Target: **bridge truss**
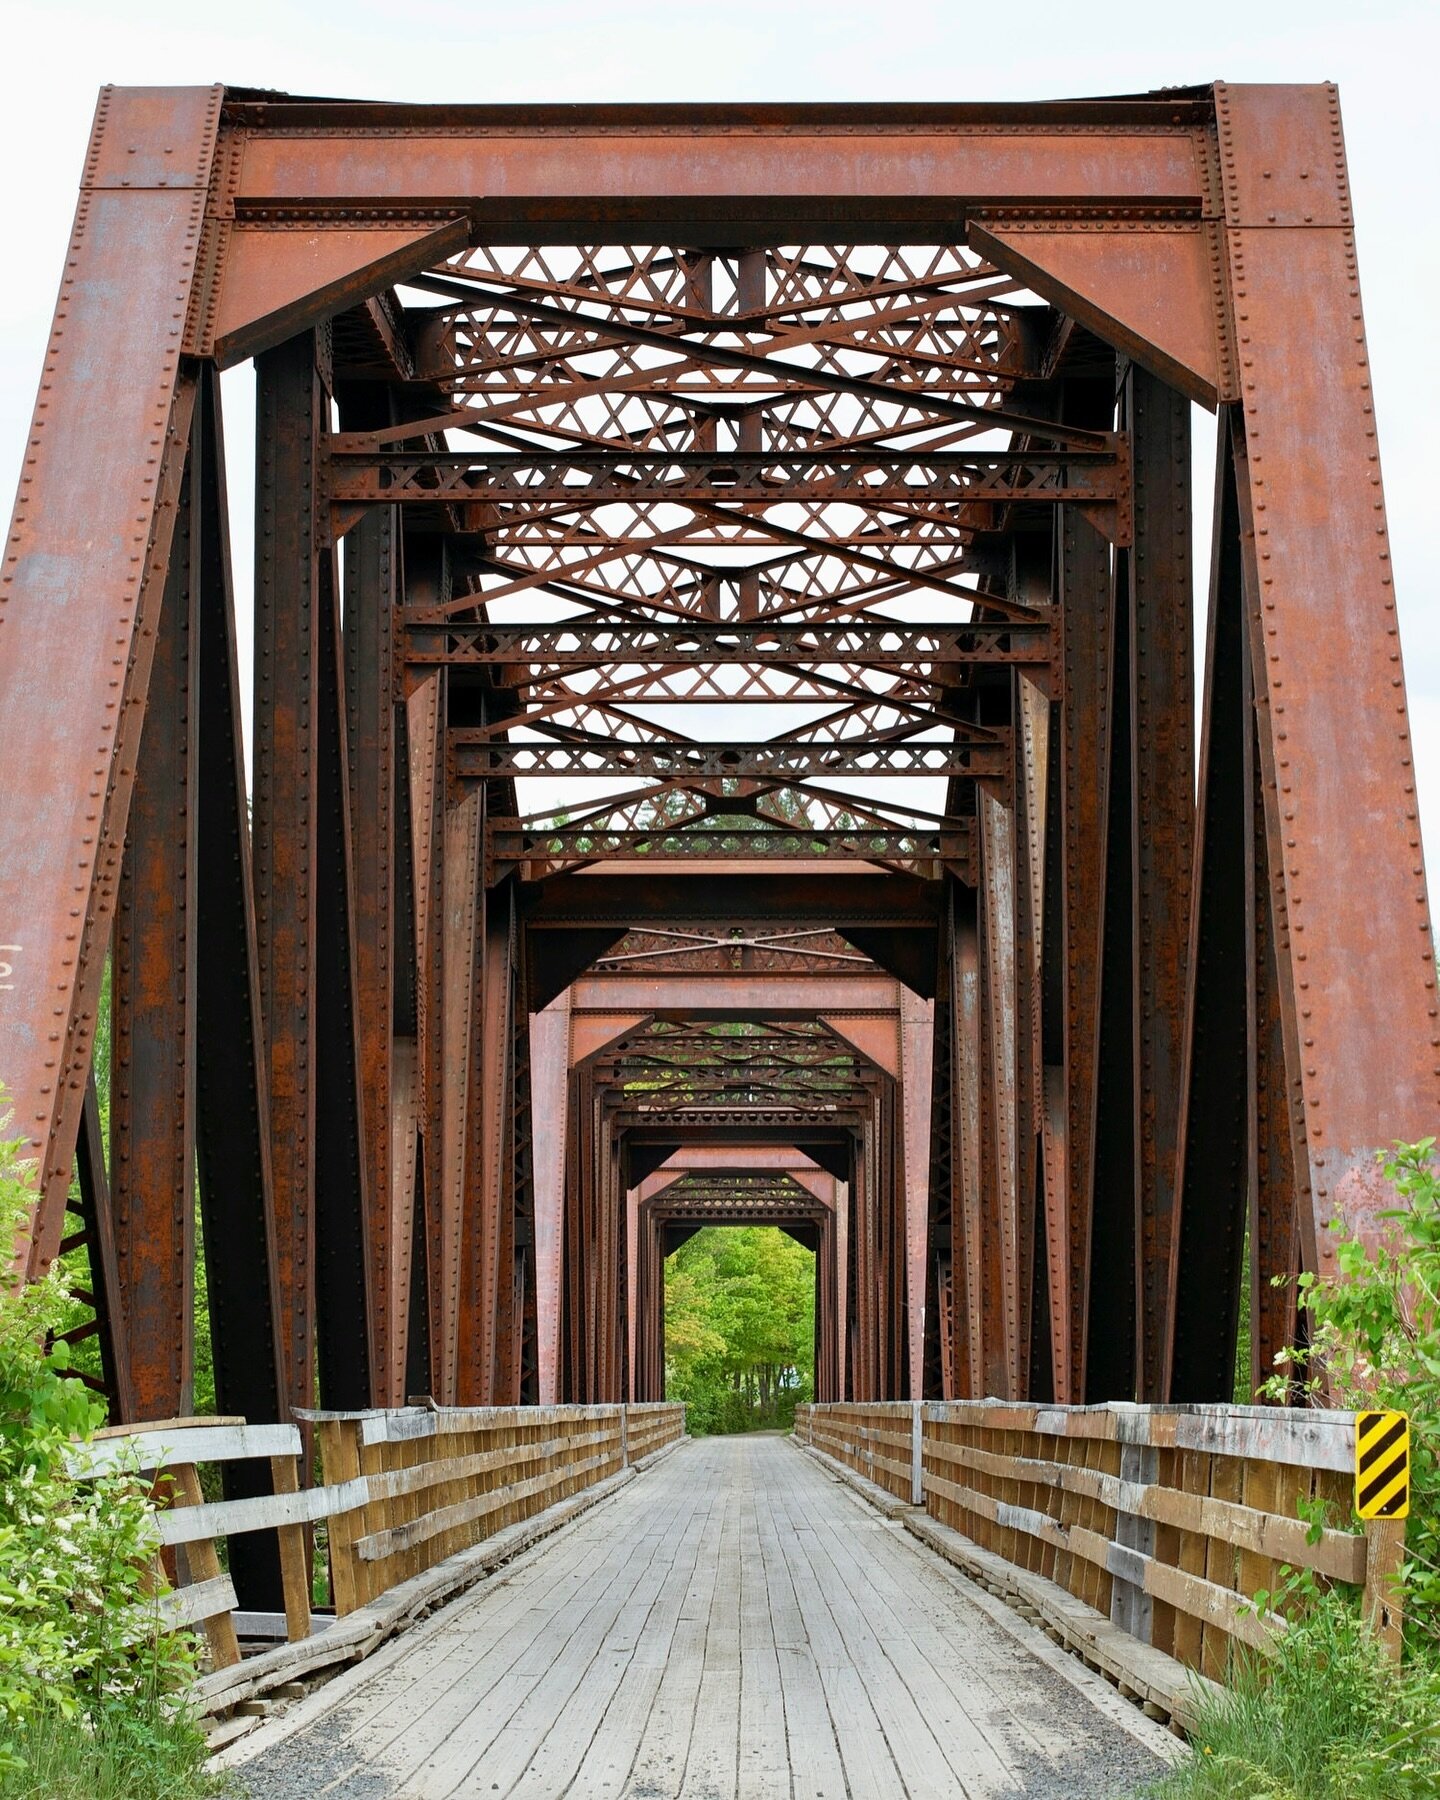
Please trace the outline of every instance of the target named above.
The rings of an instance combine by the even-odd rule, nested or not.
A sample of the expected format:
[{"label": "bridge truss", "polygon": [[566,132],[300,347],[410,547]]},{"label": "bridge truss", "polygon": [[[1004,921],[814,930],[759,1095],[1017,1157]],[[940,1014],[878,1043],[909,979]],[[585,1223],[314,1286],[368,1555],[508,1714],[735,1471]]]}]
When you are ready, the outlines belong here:
[{"label": "bridge truss", "polygon": [[[662,1384],[661,1259],[700,1222],[767,1219],[817,1249],[820,1396],[1228,1397],[1247,1235],[1257,1367],[1294,1328],[1273,1274],[1326,1264],[1325,1222],[1376,1208],[1375,1146],[1429,1128],[1440,1089],[1435,974],[1338,100],[1333,88],[1228,87],[1027,106],[517,109],[384,106],[223,90],[106,89],[100,100],[0,585],[0,1067],[38,1171],[31,1269],[85,1241],[109,1390],[127,1417],[189,1410],[197,1188],[220,1408],[264,1420],[303,1405],[656,1397]],[[247,783],[218,372],[253,356],[257,374],[253,722]],[[1190,405],[1219,412],[1202,698],[1195,729]],[[91,1059],[107,966],[113,1023],[107,1146]]]}]

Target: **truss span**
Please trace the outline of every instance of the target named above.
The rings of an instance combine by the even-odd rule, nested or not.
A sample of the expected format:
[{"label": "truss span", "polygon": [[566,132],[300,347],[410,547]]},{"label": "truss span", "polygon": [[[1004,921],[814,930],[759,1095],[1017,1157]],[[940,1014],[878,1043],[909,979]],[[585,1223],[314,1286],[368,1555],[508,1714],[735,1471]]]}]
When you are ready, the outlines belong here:
[{"label": "truss span", "polygon": [[[1385,1199],[1374,1147],[1423,1130],[1440,1096],[1436,984],[1337,96],[1331,87],[1216,87],[1020,108],[400,109],[213,90],[108,89],[102,97],[0,588],[0,721],[11,804],[0,811],[0,1065],[38,1169],[30,1268],[87,1245],[103,1386],[122,1416],[188,1411],[197,1170],[221,1408],[261,1421],[324,1406],[658,1396],[664,1246],[701,1219],[770,1217],[815,1244],[820,1397],[1218,1398],[1231,1392],[1247,1237],[1257,1368],[1294,1327],[1271,1276],[1326,1263],[1329,1219],[1369,1220]],[[251,356],[257,367],[253,769],[245,782],[219,371]],[[1202,706],[1193,704],[1191,404],[1220,416]],[[103,990],[114,1021],[109,1093],[91,1075]]]}]

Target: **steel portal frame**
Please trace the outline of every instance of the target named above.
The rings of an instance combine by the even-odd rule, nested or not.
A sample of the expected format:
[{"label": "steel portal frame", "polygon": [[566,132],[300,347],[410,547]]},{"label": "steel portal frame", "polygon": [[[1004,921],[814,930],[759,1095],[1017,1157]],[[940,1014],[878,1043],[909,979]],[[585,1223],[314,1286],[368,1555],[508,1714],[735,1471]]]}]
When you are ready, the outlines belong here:
[{"label": "steel portal frame", "polygon": [[[83,1239],[116,1409],[187,1410],[197,1174],[222,1408],[270,1419],[299,1404],[458,1399],[615,1397],[637,1374],[626,1310],[644,1287],[643,1382],[655,1386],[657,1275],[626,1272],[624,1197],[641,1162],[682,1148],[814,1155],[835,1186],[822,1361],[833,1393],[1214,1399],[1229,1395],[1247,1231],[1258,1368],[1293,1325],[1269,1275],[1327,1263],[1326,1222],[1384,1204],[1375,1147],[1428,1128],[1440,1089],[1435,972],[1338,98],[1334,87],[1216,87],[1113,100],[955,107],[422,108],[172,88],[102,92],[0,583],[0,1067],[38,1171],[31,1269]],[[217,371],[254,355],[259,377],[252,813],[247,817]],[[1189,404],[1221,418],[1197,796],[1191,690]],[[810,1040],[867,981],[889,993],[830,1094],[778,1042]],[[685,1037],[686,1100],[662,1126],[637,1100],[636,1041],[658,1019]],[[113,970],[114,1056],[107,1159],[90,1067],[106,962]],[[590,799],[522,810],[516,783],[544,770],[606,780]],[[705,1017],[758,1027],[737,1088]],[[605,1061],[604,983],[627,1051]],[[777,1217],[794,1196],[767,1164]]]}]

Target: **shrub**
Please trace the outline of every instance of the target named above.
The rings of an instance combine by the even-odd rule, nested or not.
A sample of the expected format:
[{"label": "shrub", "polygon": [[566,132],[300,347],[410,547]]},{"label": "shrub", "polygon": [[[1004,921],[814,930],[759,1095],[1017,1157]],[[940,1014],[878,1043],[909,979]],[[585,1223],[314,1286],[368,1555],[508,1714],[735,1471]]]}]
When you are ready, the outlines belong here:
[{"label": "shrub", "polygon": [[1148,1791],[1153,1800],[1415,1800],[1440,1794],[1440,1678],[1423,1663],[1398,1671],[1363,1624],[1351,1595],[1335,1592],[1312,1595],[1276,1642],[1273,1657],[1237,1653],[1226,1688],[1198,1701],[1191,1758]]},{"label": "shrub", "polygon": [[1276,1609],[1288,1622],[1267,1656],[1237,1653],[1224,1690],[1199,1702],[1192,1756],[1150,1792],[1158,1800],[1400,1800],[1440,1795],[1440,1300],[1440,1190],[1432,1138],[1385,1155],[1383,1172],[1406,1204],[1378,1215],[1379,1240],[1369,1243],[1341,1224],[1334,1229],[1335,1275],[1300,1275],[1297,1286],[1310,1318],[1309,1344],[1283,1351],[1261,1394],[1276,1400],[1404,1410],[1410,1417],[1412,1456],[1411,1507],[1401,1579],[1408,1661],[1397,1669],[1363,1622],[1356,1591],[1341,1587],[1325,1592],[1311,1575],[1291,1575],[1282,1594],[1256,1596],[1260,1610]]},{"label": "shrub", "polygon": [[1379,1239],[1370,1245],[1344,1226],[1333,1226],[1337,1274],[1329,1279],[1302,1273],[1297,1282],[1312,1322],[1309,1345],[1280,1352],[1276,1374],[1260,1390],[1272,1399],[1313,1399],[1347,1408],[1396,1408],[1410,1417],[1412,1491],[1401,1582],[1409,1652],[1434,1658],[1440,1651],[1440,1299],[1440,1181],[1434,1165],[1434,1137],[1413,1144],[1400,1144],[1384,1159],[1384,1172],[1406,1204],[1378,1215]]},{"label": "shrub", "polygon": [[[19,1140],[0,1143],[0,1501],[0,1793],[60,1794],[66,1788],[38,1772],[35,1754],[89,1762],[92,1776],[104,1760],[157,1766],[166,1757],[198,1769],[203,1747],[184,1710],[184,1695],[195,1670],[192,1638],[159,1628],[154,1570],[159,1538],[147,1484],[133,1472],[78,1479],[68,1468],[75,1440],[93,1434],[105,1413],[81,1383],[66,1376],[65,1346],[49,1341],[66,1319],[72,1301],[66,1278],[58,1269],[28,1285],[9,1248],[22,1239],[32,1194]],[[136,1776],[135,1795],[166,1792],[147,1776]],[[91,1781],[90,1794],[132,1791]]]}]

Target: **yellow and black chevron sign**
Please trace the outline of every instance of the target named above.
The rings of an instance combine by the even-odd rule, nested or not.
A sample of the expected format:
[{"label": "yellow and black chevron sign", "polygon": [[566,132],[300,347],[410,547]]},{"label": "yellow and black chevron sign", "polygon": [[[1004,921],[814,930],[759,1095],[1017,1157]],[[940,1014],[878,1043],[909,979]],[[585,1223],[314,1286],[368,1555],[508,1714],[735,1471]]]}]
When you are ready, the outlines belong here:
[{"label": "yellow and black chevron sign", "polygon": [[1356,1416],[1355,1508],[1360,1519],[1407,1519],[1410,1506],[1410,1449],[1408,1415],[1390,1410],[1359,1411]]}]

